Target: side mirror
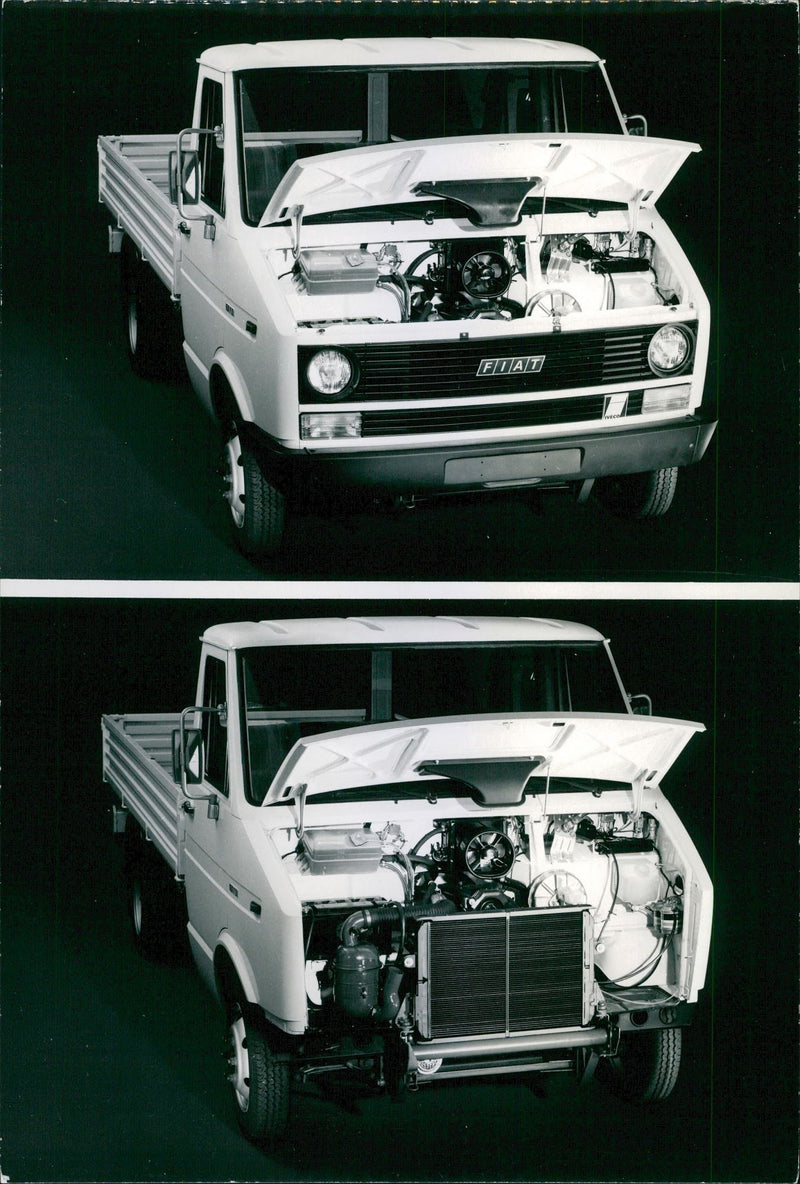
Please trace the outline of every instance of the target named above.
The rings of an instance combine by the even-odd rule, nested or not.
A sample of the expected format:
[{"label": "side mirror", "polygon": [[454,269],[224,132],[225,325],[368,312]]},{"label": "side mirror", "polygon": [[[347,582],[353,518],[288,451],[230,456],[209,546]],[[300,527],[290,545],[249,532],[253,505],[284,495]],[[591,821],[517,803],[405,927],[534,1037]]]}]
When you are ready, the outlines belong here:
[{"label": "side mirror", "polygon": [[646,137],[648,134],[648,126],[646,117],[640,114],[630,115],[625,117],[625,122],[629,135],[642,136]]},{"label": "side mirror", "polygon": [[184,205],[198,205],[200,198],[200,162],[199,153],[194,149],[180,152],[178,161],[179,165],[179,179],[180,195]]},{"label": "side mirror", "polygon": [[172,764],[173,778],[176,782],[190,784],[201,784],[203,777],[204,755],[202,729],[198,728],[185,728],[172,732]]},{"label": "side mirror", "polygon": [[652,716],[653,713],[651,697],[646,694],[641,694],[628,695],[629,704],[633,713],[637,715]]},{"label": "side mirror", "polygon": [[178,153],[173,149],[169,154],[168,159],[168,185],[169,199],[171,204],[176,205],[178,200]]},{"label": "side mirror", "polygon": [[203,733],[201,728],[187,725],[187,717],[191,715],[204,714],[213,714],[227,719],[227,712],[224,705],[220,707],[195,706],[184,709],[181,714],[180,728],[172,732],[172,765],[173,777],[180,784],[183,797],[182,807],[189,815],[194,813],[194,802],[207,801],[207,815],[209,819],[219,820],[219,800],[216,793],[195,795],[189,793],[188,786],[202,784],[205,768]]}]

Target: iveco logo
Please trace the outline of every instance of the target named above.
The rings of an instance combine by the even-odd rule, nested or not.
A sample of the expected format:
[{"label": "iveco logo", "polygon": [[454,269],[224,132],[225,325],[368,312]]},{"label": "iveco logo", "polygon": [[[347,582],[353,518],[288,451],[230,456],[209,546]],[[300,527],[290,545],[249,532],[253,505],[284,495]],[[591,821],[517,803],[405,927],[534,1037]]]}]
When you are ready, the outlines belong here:
[{"label": "iveco logo", "polygon": [[476,376],[490,375],[494,376],[531,373],[539,372],[542,368],[545,359],[544,355],[536,356],[484,359],[480,361]]}]

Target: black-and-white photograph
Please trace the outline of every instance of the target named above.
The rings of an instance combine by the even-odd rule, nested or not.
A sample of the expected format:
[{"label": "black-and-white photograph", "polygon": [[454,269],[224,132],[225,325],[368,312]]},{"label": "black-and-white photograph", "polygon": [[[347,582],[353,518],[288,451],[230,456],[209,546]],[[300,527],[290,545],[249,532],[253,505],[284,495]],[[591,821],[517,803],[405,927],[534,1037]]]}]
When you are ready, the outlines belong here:
[{"label": "black-and-white photograph", "polygon": [[797,410],[796,283],[797,6],[781,4],[16,4],[5,5],[5,546],[7,570],[27,578],[288,579],[794,579],[796,575]]},{"label": "black-and-white photograph", "polygon": [[791,1184],[797,1180],[798,988],[798,4],[775,0],[7,0],[3,7],[2,420],[2,948],[0,1184],[457,1182],[461,1184]]},{"label": "black-and-white photograph", "polygon": [[12,1181],[252,1180],[785,1181],[794,1173],[797,826],[795,605],[788,603],[629,602],[387,602],[89,601],[12,601],[6,605],[4,865],[4,1169]]}]

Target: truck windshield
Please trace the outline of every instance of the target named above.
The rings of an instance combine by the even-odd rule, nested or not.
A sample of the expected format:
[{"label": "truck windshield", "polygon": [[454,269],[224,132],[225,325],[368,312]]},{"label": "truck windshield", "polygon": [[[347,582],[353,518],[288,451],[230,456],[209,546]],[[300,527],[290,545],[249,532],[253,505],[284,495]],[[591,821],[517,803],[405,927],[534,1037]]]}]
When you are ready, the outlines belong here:
[{"label": "truck windshield", "polygon": [[[375,71],[339,69],[276,69],[243,71],[236,75],[236,86],[244,218],[256,224],[283,174],[298,157],[370,144],[447,137],[525,133],[559,134],[566,133],[619,134],[625,133],[605,78],[598,64],[565,63],[468,68],[398,68]],[[468,166],[480,172],[479,159]]]},{"label": "truck windshield", "polygon": [[285,756],[300,737],[372,723],[450,716],[524,712],[627,713],[628,706],[603,643],[566,645],[405,646],[382,649],[323,647],[264,647],[241,651],[240,665],[250,800],[260,803]]}]

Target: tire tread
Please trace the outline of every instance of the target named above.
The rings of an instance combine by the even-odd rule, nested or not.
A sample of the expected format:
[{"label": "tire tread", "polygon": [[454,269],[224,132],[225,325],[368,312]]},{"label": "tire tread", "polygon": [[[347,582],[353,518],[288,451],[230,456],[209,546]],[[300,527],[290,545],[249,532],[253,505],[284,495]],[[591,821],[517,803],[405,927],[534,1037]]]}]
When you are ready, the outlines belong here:
[{"label": "tire tread", "polygon": [[246,492],[244,511],[244,522],[240,532],[240,544],[245,553],[254,556],[272,555],[279,547],[283,536],[285,521],[285,500],[283,494],[264,477],[257,459],[247,447],[243,445],[241,461],[244,471]]}]

